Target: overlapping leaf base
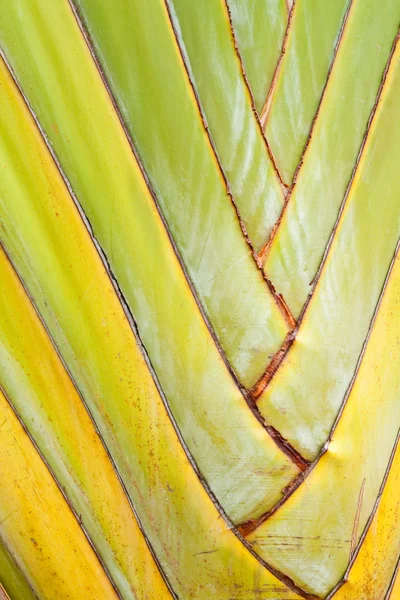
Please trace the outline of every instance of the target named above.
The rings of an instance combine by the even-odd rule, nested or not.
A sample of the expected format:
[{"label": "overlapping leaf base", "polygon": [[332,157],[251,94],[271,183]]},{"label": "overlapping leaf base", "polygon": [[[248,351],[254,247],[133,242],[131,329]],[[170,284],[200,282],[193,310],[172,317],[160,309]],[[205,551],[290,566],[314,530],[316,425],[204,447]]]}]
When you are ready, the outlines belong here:
[{"label": "overlapping leaf base", "polygon": [[397,600],[400,596],[400,446],[400,264],[398,254],[400,231],[400,48],[397,44],[400,0],[340,0],[328,3],[312,0],[208,0],[200,3],[187,0],[2,0],[0,18],[0,598],[15,600],[168,600],[292,600],[333,598],[337,600]]}]

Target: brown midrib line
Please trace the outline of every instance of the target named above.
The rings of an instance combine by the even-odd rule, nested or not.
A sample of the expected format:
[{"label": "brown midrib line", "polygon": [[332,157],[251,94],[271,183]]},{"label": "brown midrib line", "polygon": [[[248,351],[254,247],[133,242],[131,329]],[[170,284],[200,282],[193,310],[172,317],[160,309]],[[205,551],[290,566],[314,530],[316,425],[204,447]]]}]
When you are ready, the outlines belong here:
[{"label": "brown midrib line", "polygon": [[[193,284],[180,255],[179,251],[171,234],[163,214],[159,206],[156,194],[151,184],[126,125],[96,54],[89,34],[86,30],[77,10],[71,0],[66,0],[70,3],[71,9],[107,92],[128,142],[164,227],[179,264],[184,274],[193,297],[203,319],[216,347],[235,383],[253,414],[264,427],[281,450],[291,458],[296,455],[296,464],[307,462],[293,449],[288,453],[289,444],[281,444],[279,438],[272,435],[260,413],[254,404],[251,394],[239,381],[223,350],[203,308],[197,297]],[[139,329],[129,308],[128,303],[113,273],[105,252],[97,240],[88,219],[63,172],[59,161],[55,159],[56,164],[80,213],[83,218],[92,239],[101,250],[100,254],[103,258],[103,262],[107,263],[110,276],[118,287],[120,297],[124,297],[124,302],[130,315],[130,319],[135,323],[134,327],[139,337]],[[251,242],[247,236],[248,244],[252,250],[255,261],[259,271],[266,283],[273,297],[289,327],[293,324],[294,318],[282,296],[276,293],[271,283],[266,277],[254,251]],[[41,130],[38,120],[34,117],[37,124]],[[52,147],[48,145],[50,151],[53,155]],[[46,137],[42,131],[43,136],[47,144]],[[165,4],[168,15],[168,8]]]},{"label": "brown midrib line", "polygon": [[[259,252],[258,257],[262,264],[264,264],[268,253],[281,224],[285,212],[297,180],[299,172],[304,162],[305,155],[311,140],[317,118],[318,118],[325,94],[331,75],[335,62],[343,35],[354,0],[350,0],[343,19],[341,27],[327,75],[316,111],[311,124],[309,133],[298,164],[294,173],[292,183],[289,188],[281,213],[273,228],[269,237]],[[264,122],[264,128],[266,125],[266,119]],[[294,5],[293,3],[292,9],[293,11]]]},{"label": "brown midrib line", "polygon": [[[232,204],[242,232],[261,277],[267,286],[287,324],[291,325],[293,318],[286,304],[276,292],[274,287],[265,275],[247,230],[246,226],[241,217],[240,211],[230,189],[228,179],[219,157],[202,105],[196,86],[192,78],[185,54],[179,41],[179,36],[173,21],[169,0],[163,0],[169,21],[187,78],[194,97],[198,113],[224,184],[226,192]],[[231,372],[234,373],[224,352],[220,346],[216,336],[198,300],[193,284],[174,241],[169,231],[168,225],[164,218],[154,191],[147,176],[146,181],[163,222],[180,264],[190,285],[192,293],[201,312],[226,364]],[[241,65],[244,79],[253,107],[253,113],[257,114],[253,97],[248,84],[243,65],[232,26],[229,8],[225,3],[231,30],[235,49]],[[125,130],[126,135],[130,144],[134,145],[128,130],[124,125],[124,120],[122,116],[104,75],[104,82],[112,98],[114,107]],[[135,149],[134,153],[144,176],[145,170]],[[270,150],[261,128],[262,135],[268,151]],[[237,385],[241,386],[235,374],[234,378]],[[102,66],[98,63],[98,69],[102,74]],[[284,202],[284,194],[282,196]]]},{"label": "brown midrib line", "polygon": [[283,492],[282,498],[269,510],[256,520],[250,520],[237,526],[243,535],[248,535],[256,529],[276,512],[298,488],[303,483],[322,457],[327,451],[332,438],[339,423],[356,380],[376,321],[395,263],[400,251],[400,238],[397,244],[384,281],[381,292],[371,319],[370,324],[359,355],[352,378],[351,379],[336,417],[326,441],[314,461],[308,463],[307,467],[292,480]]},{"label": "brown midrib line", "polygon": [[[61,176],[80,215],[119,300],[136,342],[146,363],[176,435],[191,466],[210,499],[228,527],[243,544],[250,553],[259,563],[293,591],[307,600],[321,600],[309,594],[297,586],[290,578],[267,563],[256,554],[251,545],[243,537],[230,519],[212,491],[197,465],[185,441],[172,413],[169,405],[141,338],[134,318],[130,310],[127,302],[112,271],[105,253],[94,235],[90,222],[78,201],[42,128],[20,87],[9,64],[2,53],[0,53],[34,121]],[[132,500],[117,466],[93,417],[79,389],[45,323],[33,301],[22,279],[17,272],[4,247],[5,253],[19,278],[22,285],[51,342],[74,386],[88,414],[108,456],[127,498],[150,552],[161,575],[174,600],[179,600],[170,583],[147,536],[146,532],[138,516]],[[86,42],[88,43],[80,22],[71,1],[68,1]],[[240,387],[246,401],[251,408],[252,399],[248,395],[247,391]],[[260,414],[258,418],[261,423],[265,423]],[[114,97],[110,96],[111,100],[114,106]],[[90,46],[87,47],[93,56]],[[94,59],[97,67],[97,60]],[[103,79],[102,72],[99,72]]]},{"label": "brown midrib line", "polygon": [[265,135],[255,103],[254,97],[246,72],[234,28],[231,14],[231,10],[229,6],[229,0],[223,0],[226,9],[233,43],[234,44],[235,52],[239,62],[243,79],[249,95],[253,114],[256,120],[265,146],[276,175],[281,186],[283,199],[283,201],[287,191],[287,186],[284,182],[280,172],[268,141]]},{"label": "brown midrib line", "polygon": [[[55,475],[53,471],[33,437],[30,433],[25,424],[8,395],[1,382],[0,383],[0,389],[13,413],[16,417],[24,432],[32,444],[41,460],[50,474],[58,489],[61,493],[69,509],[73,515],[94,553],[106,576],[119,599],[123,600],[123,596],[119,591],[115,582],[105,564],[94,543],[85,528],[80,517],[74,508],[62,486]],[[30,585],[28,580],[27,583]]]},{"label": "brown midrib line", "polygon": [[[266,370],[250,391],[253,397],[257,399],[264,391],[274,376],[288,352],[296,337],[309,305],[312,299],[328,256],[346,204],[368,137],[374,118],[383,94],[388,73],[397,44],[400,38],[400,33],[398,32],[395,37],[385,67],[374,105],[372,108],[352,173],[341,204],[338,213],[334,226],[330,235],[319,266],[312,282],[312,288],[308,296],[298,319],[295,327],[286,337],[281,347],[276,353],[270,362],[267,366]],[[294,182],[291,192],[296,184]]]},{"label": "brown midrib line", "polygon": [[293,183],[297,181],[298,174],[304,161],[304,156],[311,140],[317,118],[318,118],[320,110],[331,76],[332,71],[334,67],[339,49],[341,44],[348,20],[350,14],[356,0],[350,0],[346,10],[335,46],[332,58],[318,104],[317,109],[312,121],[306,143],[304,147],[298,164],[293,177]]},{"label": "brown midrib line", "polygon": [[[96,53],[89,33],[85,27],[78,10],[74,4],[74,0],[65,0],[69,3],[72,12],[104,86],[106,90],[130,148],[157,211],[174,252],[176,258],[186,280],[197,307],[219,353],[224,363],[236,384],[243,393],[244,387],[239,381],[223,350],[207,316],[204,309],[197,296],[193,283],[179,252],[176,244],[169,230],[167,222],[159,205],[156,193],[150,181],[140,156],[126,126],[125,121],[117,103]],[[89,225],[88,230],[92,240],[96,240],[96,244],[101,247],[94,234],[92,226]],[[81,214],[86,214],[73,193],[72,194]],[[106,253],[102,248],[102,254],[107,262]],[[85,222],[90,223],[86,215],[85,215]],[[117,279],[113,273],[112,277],[117,283]],[[62,171],[60,164],[57,161],[59,170]],[[251,245],[246,232],[248,244]],[[111,265],[108,270],[112,273]],[[68,185],[71,193],[72,188]],[[121,289],[119,294],[123,295]],[[64,180],[66,180],[64,173],[63,175]]]},{"label": "brown midrib line", "polygon": [[[266,125],[269,114],[270,107],[278,76],[283,58],[286,51],[287,42],[292,25],[293,18],[295,7],[297,3],[297,0],[294,0],[291,8],[288,13],[288,19],[286,28],[283,40],[280,54],[278,58],[266,99],[259,116],[261,125],[264,131],[266,126]],[[287,0],[285,0],[287,8],[288,8]]]}]

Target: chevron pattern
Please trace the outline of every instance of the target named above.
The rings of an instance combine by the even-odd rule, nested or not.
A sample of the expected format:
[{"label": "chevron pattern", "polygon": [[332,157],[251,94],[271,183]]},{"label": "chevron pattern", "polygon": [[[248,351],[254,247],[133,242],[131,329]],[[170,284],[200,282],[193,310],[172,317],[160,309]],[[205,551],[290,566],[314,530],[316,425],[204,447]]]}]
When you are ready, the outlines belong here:
[{"label": "chevron pattern", "polygon": [[0,598],[12,600],[317,600],[400,600],[400,447],[400,256],[400,142],[400,0],[294,0],[2,0],[0,20]]}]

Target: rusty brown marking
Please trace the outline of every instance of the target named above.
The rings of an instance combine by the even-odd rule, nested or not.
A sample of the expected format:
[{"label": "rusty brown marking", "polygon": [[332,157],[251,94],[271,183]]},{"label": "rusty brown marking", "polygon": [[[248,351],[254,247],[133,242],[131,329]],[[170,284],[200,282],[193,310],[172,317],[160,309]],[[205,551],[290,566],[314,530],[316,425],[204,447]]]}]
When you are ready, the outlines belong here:
[{"label": "rusty brown marking", "polygon": [[355,550],[357,545],[357,537],[359,525],[360,516],[362,507],[364,493],[366,478],[364,478],[362,482],[359,494],[357,505],[354,522],[351,536],[350,555],[350,560]]}]

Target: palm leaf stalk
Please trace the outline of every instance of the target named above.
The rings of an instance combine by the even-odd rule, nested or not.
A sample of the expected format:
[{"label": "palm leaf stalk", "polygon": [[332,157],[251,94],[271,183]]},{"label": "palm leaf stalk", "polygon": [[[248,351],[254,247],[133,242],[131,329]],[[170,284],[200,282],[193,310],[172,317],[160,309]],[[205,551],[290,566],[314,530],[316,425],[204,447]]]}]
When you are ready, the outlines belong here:
[{"label": "palm leaf stalk", "polygon": [[400,447],[400,350],[400,185],[397,174],[400,157],[400,48],[399,44],[400,0],[338,0],[327,4],[316,0],[210,0],[202,3],[185,0],[20,0],[1,4],[0,23],[0,597],[9,600],[302,600],[400,600]]}]

